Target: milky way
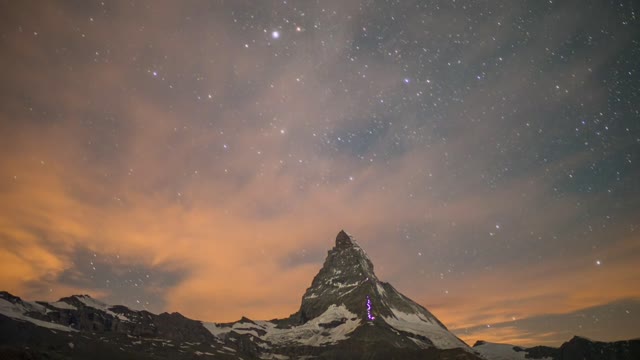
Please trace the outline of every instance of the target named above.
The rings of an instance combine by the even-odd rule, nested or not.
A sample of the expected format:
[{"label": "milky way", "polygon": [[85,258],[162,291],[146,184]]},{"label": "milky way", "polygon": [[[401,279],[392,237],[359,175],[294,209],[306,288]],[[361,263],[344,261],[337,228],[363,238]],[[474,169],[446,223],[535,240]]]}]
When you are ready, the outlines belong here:
[{"label": "milky way", "polygon": [[577,334],[608,341],[640,336],[640,202],[640,10],[634,1],[133,1],[1,2],[0,16],[0,288],[28,299],[52,299],[84,292],[107,301],[155,311],[179,311],[189,317],[212,321],[282,317],[294,312],[340,228],[352,232],[375,265],[377,275],[430,310],[461,338],[470,343],[478,339],[519,344],[558,344]]}]

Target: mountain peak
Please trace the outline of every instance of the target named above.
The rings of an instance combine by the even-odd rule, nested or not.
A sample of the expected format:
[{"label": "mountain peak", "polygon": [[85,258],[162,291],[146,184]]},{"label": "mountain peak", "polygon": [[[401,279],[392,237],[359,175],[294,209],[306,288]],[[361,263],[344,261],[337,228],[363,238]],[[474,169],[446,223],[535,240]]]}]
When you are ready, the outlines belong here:
[{"label": "mountain peak", "polygon": [[376,278],[373,269],[373,264],[364,251],[358,244],[353,237],[345,231],[341,230],[336,237],[335,247],[329,251],[322,270],[331,270],[330,272],[338,275],[350,273],[366,279],[372,279]]},{"label": "mountain peak", "polygon": [[353,236],[343,230],[341,230],[336,237],[335,247],[329,251],[323,267],[328,267],[340,273],[345,271],[347,272],[357,270],[359,275],[364,275],[365,278],[375,278],[375,274],[373,272],[373,265],[362,248],[358,245]]},{"label": "mountain peak", "polygon": [[456,348],[469,349],[468,345],[450,333],[442,323],[426,309],[400,293],[391,285],[378,279],[374,271],[374,266],[365,252],[347,232],[342,230],[337,234],[335,246],[329,251],[322,267],[303,296],[299,311],[286,320],[286,326],[302,326],[309,323],[317,322],[329,317],[334,318],[337,308],[343,308],[349,316],[344,315],[344,323],[365,325],[361,331],[384,333],[388,331],[400,338],[407,337],[413,339],[410,343],[422,347],[435,347],[443,349]]},{"label": "mountain peak", "polygon": [[350,247],[354,245],[354,241],[353,237],[343,230],[341,230],[338,234],[336,238],[336,244],[335,246],[339,248]]}]

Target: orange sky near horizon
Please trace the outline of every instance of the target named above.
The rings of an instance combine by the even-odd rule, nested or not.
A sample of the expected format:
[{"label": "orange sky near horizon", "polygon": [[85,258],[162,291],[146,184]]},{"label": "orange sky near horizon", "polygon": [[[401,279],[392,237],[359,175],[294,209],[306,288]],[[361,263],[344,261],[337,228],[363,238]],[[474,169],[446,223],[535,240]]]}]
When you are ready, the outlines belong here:
[{"label": "orange sky near horizon", "polygon": [[[458,30],[479,41],[494,31],[491,21],[515,22],[534,5],[495,9],[495,18],[485,20],[453,6],[430,16],[401,7],[388,10],[406,19],[406,28],[386,18],[384,8],[363,9],[357,2],[330,1],[323,5],[246,4],[153,2],[134,5],[89,3],[82,6],[51,2],[33,8],[17,3],[0,4],[3,55],[0,63],[0,288],[27,299],[50,300],[85,292],[109,302],[158,311],[178,311],[191,318],[216,322],[283,317],[294,312],[341,228],[354,235],[373,262],[379,277],[431,311],[470,346],[478,339],[522,345],[559,344],[572,332],[611,340],[640,336],[640,328],[632,326],[640,311],[640,255],[638,186],[639,166],[637,109],[626,90],[639,88],[637,83],[616,82],[620,109],[596,78],[609,78],[637,62],[627,54],[639,45],[615,25],[609,31],[619,35],[605,51],[588,50],[588,65],[577,55],[550,68],[541,65],[548,51],[568,52],[562,33],[578,33],[601,24],[587,14],[571,15],[569,7],[542,9],[529,26],[548,41],[532,41],[515,50],[504,50],[514,40],[507,30],[498,30],[494,45],[452,47],[445,35]],[[452,28],[453,19],[472,19],[479,33]],[[433,37],[424,38],[419,22],[427,17]],[[549,12],[571,20],[560,24],[543,15]],[[456,58],[467,67],[451,71]],[[549,97],[554,87],[570,90]],[[619,70],[610,63],[622,59]]]}]

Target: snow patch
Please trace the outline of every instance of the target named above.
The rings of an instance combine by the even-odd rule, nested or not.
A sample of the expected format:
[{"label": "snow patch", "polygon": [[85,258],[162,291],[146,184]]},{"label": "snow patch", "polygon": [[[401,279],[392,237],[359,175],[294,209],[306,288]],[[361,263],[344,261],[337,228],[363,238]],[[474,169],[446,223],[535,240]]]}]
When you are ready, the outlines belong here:
[{"label": "snow patch", "polygon": [[383,317],[384,321],[395,329],[402,331],[407,332],[426,337],[433,343],[436,348],[443,349],[459,348],[468,349],[468,346],[443,327],[421,315],[416,313],[410,314],[391,308],[393,316],[389,317]]},{"label": "snow patch", "polygon": [[207,352],[195,351],[195,355],[200,356],[204,355],[211,356],[215,356],[215,354]]},{"label": "snow patch", "polygon": [[260,358],[264,360],[288,360],[289,358],[289,357],[284,355],[278,354],[265,354],[260,356]]},{"label": "snow patch", "polygon": [[215,336],[218,337],[225,334],[230,332],[232,330],[231,326],[225,326],[219,325],[215,323],[206,322],[202,322],[203,326],[211,333]]},{"label": "snow patch", "polygon": [[220,325],[213,323],[203,323],[204,327],[215,336],[220,337],[232,332],[239,334],[248,334],[253,336],[257,338],[262,338],[259,333],[262,331],[265,331],[264,327],[252,323],[244,322],[238,322],[231,325]]},{"label": "snow patch", "polygon": [[332,283],[332,285],[340,289],[350,287],[355,287],[360,285],[361,283],[362,282],[358,282],[354,283],[350,283],[348,284],[336,283],[338,284]]},{"label": "snow patch", "polygon": [[48,304],[56,308],[60,309],[73,310],[77,310],[77,308],[76,307],[72,305],[62,301],[57,301],[59,302],[53,302]]},{"label": "snow patch", "polygon": [[44,306],[35,302],[23,301],[24,306],[30,311],[37,312],[45,314],[48,312],[48,309]]},{"label": "snow patch", "polygon": [[103,311],[106,313],[123,321],[131,321],[127,317],[121,314],[118,314],[110,310],[108,305],[102,302],[92,298],[88,296],[80,295],[82,296],[76,296],[74,297],[88,307]]},{"label": "snow patch", "polygon": [[0,314],[4,315],[10,318],[23,321],[26,321],[38,326],[55,330],[63,331],[67,332],[76,330],[66,326],[32,318],[26,315],[26,313],[35,311],[43,313],[47,312],[43,305],[25,302],[21,304],[19,303],[15,304],[3,299],[0,299]]},{"label": "snow patch", "polygon": [[[337,306],[332,304],[324,313],[302,325],[286,329],[277,329],[272,323],[270,328],[265,329],[267,332],[263,338],[263,340],[273,343],[280,344],[294,342],[305,345],[316,346],[335,343],[339,341],[347,339],[349,334],[355,330],[360,324],[360,319],[343,305]],[[344,323],[332,328],[326,328],[320,325],[328,324],[333,322],[344,320]]]},{"label": "snow patch", "polygon": [[[312,346],[319,346],[327,344],[332,344],[348,338],[348,334],[355,330],[360,324],[360,319],[343,305],[337,306],[332,304],[324,313],[302,325],[283,329],[277,328],[275,324],[268,321],[255,321],[255,324],[249,323],[235,323],[231,326],[218,325],[214,323],[203,323],[206,329],[210,331],[213,335],[218,337],[233,331],[239,334],[250,334],[266,342],[279,345],[291,343],[295,343]],[[336,326],[326,328],[322,326],[336,321],[343,322]]]}]

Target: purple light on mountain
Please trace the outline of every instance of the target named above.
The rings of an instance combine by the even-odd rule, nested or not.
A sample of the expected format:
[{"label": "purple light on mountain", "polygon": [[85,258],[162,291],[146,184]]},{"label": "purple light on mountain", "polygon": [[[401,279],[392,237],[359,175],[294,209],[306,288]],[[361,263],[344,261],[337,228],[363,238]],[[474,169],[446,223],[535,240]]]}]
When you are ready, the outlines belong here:
[{"label": "purple light on mountain", "polygon": [[376,320],[375,319],[375,315],[374,317],[371,313],[372,307],[371,301],[368,295],[367,298],[367,303],[366,301],[367,308],[367,316],[370,321]]}]

